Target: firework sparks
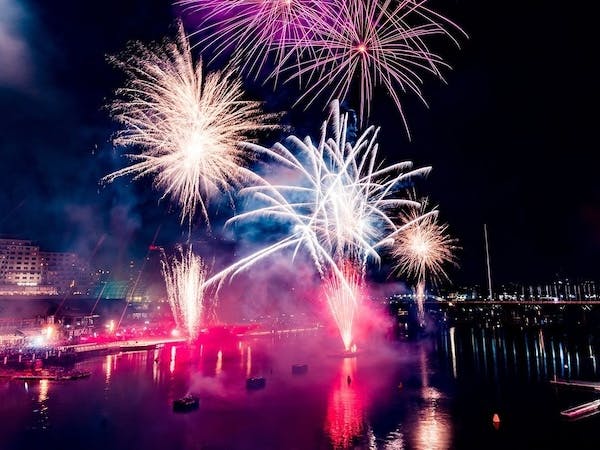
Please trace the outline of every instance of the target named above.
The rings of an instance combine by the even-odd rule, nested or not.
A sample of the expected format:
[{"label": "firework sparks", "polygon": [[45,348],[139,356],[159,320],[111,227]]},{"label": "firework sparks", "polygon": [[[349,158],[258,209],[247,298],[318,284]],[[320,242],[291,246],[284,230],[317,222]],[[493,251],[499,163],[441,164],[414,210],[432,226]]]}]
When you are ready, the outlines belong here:
[{"label": "firework sparks", "polygon": [[360,272],[353,267],[352,264],[345,262],[340,265],[341,276],[337,274],[333,274],[325,280],[324,288],[328,306],[335,322],[337,326],[346,351],[351,351],[353,342],[353,326],[357,315],[361,297],[361,277]]},{"label": "firework sparks", "polygon": [[297,62],[304,52],[310,51],[310,40],[315,34],[315,25],[323,21],[323,17],[333,17],[332,0],[180,0],[175,3],[181,5],[190,12],[199,14],[203,19],[199,32],[207,36],[198,43],[203,47],[212,49],[217,56],[232,49],[235,56],[240,62],[242,70],[254,73],[258,76],[270,55],[274,56],[275,69],[274,74],[276,81],[279,68],[286,63]]},{"label": "firework sparks", "polygon": [[272,116],[262,113],[259,102],[243,100],[241,80],[234,78],[233,69],[207,74],[203,73],[201,60],[194,64],[189,42],[180,24],[177,38],[160,46],[150,47],[137,43],[130,57],[112,61],[128,74],[128,84],[117,91],[118,98],[111,106],[111,113],[123,126],[114,139],[114,145],[140,147],[141,153],[127,155],[134,163],[103,178],[103,182],[110,182],[119,176],[133,175],[134,179],[149,175],[154,176],[154,185],[163,192],[163,198],[169,197],[180,207],[182,224],[186,218],[191,222],[198,208],[208,225],[207,201],[252,177],[252,173],[243,166],[253,157],[243,143],[255,132],[274,127],[266,124]]},{"label": "firework sparks", "polygon": [[424,101],[420,88],[423,72],[442,78],[441,69],[448,66],[441,57],[428,49],[426,40],[435,35],[448,36],[454,43],[458,43],[449,30],[453,29],[463,32],[460,28],[439,14],[426,7],[424,0],[379,1],[375,0],[351,0],[337,2],[337,17],[332,25],[327,19],[319,19],[308,44],[311,50],[305,53],[303,60],[296,65],[288,68],[291,73],[288,79],[311,75],[313,80],[297,102],[307,101],[308,105],[325,95],[330,100],[334,98],[345,99],[357,81],[360,100],[360,115],[361,121],[368,117],[374,90],[378,86],[383,86],[396,105],[408,130],[398,92],[411,91]]},{"label": "firework sparks", "polygon": [[428,276],[434,283],[448,277],[443,267],[447,263],[456,264],[454,252],[457,248],[455,239],[451,238],[447,232],[448,225],[439,223],[437,210],[427,212],[427,199],[423,199],[419,208],[411,208],[401,215],[401,220],[404,225],[395,236],[395,240],[393,248],[393,254],[397,262],[396,270],[400,273],[416,279],[417,285],[416,295],[419,317],[423,322],[423,303],[425,296],[425,284]]},{"label": "firework sparks", "polygon": [[204,263],[200,257],[194,254],[191,247],[186,251],[179,247],[178,255],[174,256],[170,262],[165,258],[162,262],[162,270],[166,285],[168,299],[178,328],[186,330],[189,338],[194,339],[198,337],[204,309],[205,293],[203,285],[206,277],[206,271]]},{"label": "firework sparks", "polygon": [[[430,167],[414,169],[409,161],[385,166],[378,164],[377,157],[378,146],[376,142],[378,130],[371,126],[353,143],[349,141],[348,114],[340,114],[338,102],[333,102],[329,119],[324,124],[319,142],[316,146],[309,137],[303,141],[292,135],[284,145],[276,144],[271,150],[253,144],[254,151],[264,153],[295,174],[299,181],[295,184],[274,184],[264,180],[261,184],[246,188],[242,191],[266,205],[237,215],[228,221],[229,224],[245,221],[274,220],[288,227],[289,233],[282,239],[238,261],[207,281],[206,285],[217,283],[246,269],[260,260],[284,249],[293,249],[293,258],[302,248],[308,253],[326,284],[328,303],[347,349],[352,338],[352,326],[356,312],[359,281],[368,260],[380,261],[380,247],[393,243],[392,235],[400,231],[390,217],[391,213],[407,205],[416,207],[419,203],[396,196],[400,189],[414,177],[426,175]],[[293,147],[297,152],[292,152],[288,147]]]},{"label": "firework sparks", "polygon": [[430,167],[414,169],[409,161],[385,166],[377,165],[377,129],[370,127],[353,144],[348,141],[348,115],[340,113],[338,103],[333,101],[329,120],[324,123],[321,137],[317,146],[308,137],[303,141],[294,136],[288,138],[287,144],[297,149],[296,155],[284,145],[276,144],[271,150],[253,144],[254,151],[265,153],[284,166],[298,174],[302,181],[295,185],[271,184],[266,181],[259,185],[246,188],[242,191],[263,202],[265,206],[240,214],[230,219],[229,223],[247,220],[276,220],[289,226],[290,233],[281,240],[241,260],[226,270],[227,275],[241,271],[268,255],[285,248],[294,248],[294,256],[303,246],[308,252],[322,276],[332,271],[342,274],[336,263],[343,261],[351,261],[358,267],[363,266],[369,259],[380,262],[379,248],[389,243],[388,234],[396,231],[396,227],[390,217],[390,213],[406,205],[418,205],[413,201],[394,196],[403,185],[413,177],[427,175]]}]

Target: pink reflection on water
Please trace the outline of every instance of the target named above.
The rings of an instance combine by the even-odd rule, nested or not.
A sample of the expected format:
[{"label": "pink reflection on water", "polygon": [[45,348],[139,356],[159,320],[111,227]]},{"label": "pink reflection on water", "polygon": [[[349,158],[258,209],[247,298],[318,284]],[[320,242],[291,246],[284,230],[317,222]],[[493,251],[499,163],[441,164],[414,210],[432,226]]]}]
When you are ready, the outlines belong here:
[{"label": "pink reflection on water", "polygon": [[356,358],[344,358],[342,362],[342,367],[331,389],[327,408],[326,417],[325,429],[330,438],[332,443],[335,448],[347,448],[356,437],[360,436],[364,428],[365,394],[360,382],[356,375]]}]

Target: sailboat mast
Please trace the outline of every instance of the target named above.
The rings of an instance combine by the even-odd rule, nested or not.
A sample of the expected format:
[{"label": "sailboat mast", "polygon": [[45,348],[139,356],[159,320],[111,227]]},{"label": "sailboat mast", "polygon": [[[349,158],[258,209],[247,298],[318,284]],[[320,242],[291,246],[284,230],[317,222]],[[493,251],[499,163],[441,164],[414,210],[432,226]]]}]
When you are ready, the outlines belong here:
[{"label": "sailboat mast", "polygon": [[488,299],[491,300],[493,299],[492,288],[491,271],[490,264],[489,247],[487,227],[487,224],[484,224],[485,247],[486,251],[487,276],[488,278]]}]

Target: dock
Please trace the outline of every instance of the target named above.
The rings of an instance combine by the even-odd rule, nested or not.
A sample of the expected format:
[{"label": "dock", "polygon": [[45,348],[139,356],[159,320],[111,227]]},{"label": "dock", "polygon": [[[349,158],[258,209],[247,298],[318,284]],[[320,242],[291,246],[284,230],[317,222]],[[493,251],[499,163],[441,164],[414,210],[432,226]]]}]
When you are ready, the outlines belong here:
[{"label": "dock", "polygon": [[144,339],[120,341],[115,341],[104,343],[80,344],[68,345],[57,347],[57,350],[64,353],[74,353],[78,355],[82,355],[86,353],[119,352],[146,350],[158,348],[168,344],[174,344],[186,342],[186,339],[182,338],[159,338],[155,339]]},{"label": "dock", "polygon": [[555,386],[560,387],[578,389],[587,390],[600,391],[600,382],[585,381],[579,380],[569,380],[559,379],[555,378],[554,380],[550,380],[550,383]]},{"label": "dock", "polygon": [[585,418],[596,414],[600,412],[600,400],[595,400],[568,409],[560,412],[561,416],[567,419],[572,420],[576,420]]},{"label": "dock", "polygon": [[0,371],[0,379],[19,381],[39,381],[43,380],[58,381],[62,381],[77,380],[87,378],[92,374],[88,371],[70,370],[72,371],[56,370],[52,370],[42,369],[44,370],[28,371]]}]

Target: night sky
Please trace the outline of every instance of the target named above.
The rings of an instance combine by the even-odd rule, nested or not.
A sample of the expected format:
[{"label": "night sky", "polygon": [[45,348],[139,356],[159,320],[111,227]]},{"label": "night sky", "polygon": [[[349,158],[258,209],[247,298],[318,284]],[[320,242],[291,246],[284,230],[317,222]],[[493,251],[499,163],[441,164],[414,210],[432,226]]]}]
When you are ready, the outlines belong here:
[{"label": "night sky", "polygon": [[[429,78],[423,89],[429,108],[408,94],[404,103],[413,141],[403,132],[400,117],[389,99],[377,94],[370,122],[382,126],[380,143],[387,161],[412,159],[417,165],[433,165],[433,172],[421,188],[440,206],[441,216],[464,247],[459,256],[461,269],[452,271],[455,282],[481,282],[484,276],[483,224],[488,222],[493,270],[498,281],[545,281],[557,276],[596,277],[600,240],[600,190],[596,174],[598,161],[594,123],[597,73],[591,69],[595,54],[591,6],[552,1],[490,2],[479,0],[437,0],[431,5],[460,24],[469,35],[460,48],[443,47],[443,53],[454,69],[446,72],[446,84]],[[129,258],[142,256],[158,230],[158,243],[166,246],[185,239],[188,231],[178,223],[178,212],[149,189],[149,182],[132,183],[126,178],[106,187],[98,185],[99,178],[126,163],[109,141],[115,127],[104,107],[124,78],[106,62],[106,55],[120,53],[130,40],[153,41],[172,33],[177,12],[168,1],[40,1],[0,0],[0,235],[36,239],[47,250],[75,250],[99,264],[124,264]],[[275,93],[249,84],[248,90],[271,111],[287,110],[293,101],[282,90]],[[323,117],[297,110],[284,119],[301,131],[317,128]],[[218,208],[216,224],[230,213],[226,208]]]}]

